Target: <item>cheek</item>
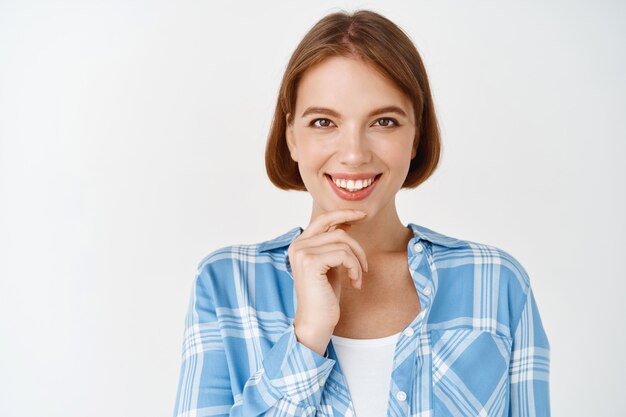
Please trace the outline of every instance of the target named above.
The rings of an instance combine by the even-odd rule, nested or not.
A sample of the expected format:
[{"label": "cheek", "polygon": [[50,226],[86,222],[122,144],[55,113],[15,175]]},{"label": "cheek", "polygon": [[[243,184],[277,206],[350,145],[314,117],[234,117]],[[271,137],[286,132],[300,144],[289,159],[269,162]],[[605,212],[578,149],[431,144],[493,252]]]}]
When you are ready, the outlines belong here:
[{"label": "cheek", "polygon": [[313,141],[303,140],[300,145],[300,156],[301,164],[308,167],[314,168],[319,165],[323,163],[327,159],[328,151],[323,144],[318,141]]},{"label": "cheek", "polygon": [[383,155],[385,160],[390,167],[398,168],[402,168],[409,165],[411,160],[411,146],[404,147],[394,146],[389,146],[384,149],[380,155]]}]

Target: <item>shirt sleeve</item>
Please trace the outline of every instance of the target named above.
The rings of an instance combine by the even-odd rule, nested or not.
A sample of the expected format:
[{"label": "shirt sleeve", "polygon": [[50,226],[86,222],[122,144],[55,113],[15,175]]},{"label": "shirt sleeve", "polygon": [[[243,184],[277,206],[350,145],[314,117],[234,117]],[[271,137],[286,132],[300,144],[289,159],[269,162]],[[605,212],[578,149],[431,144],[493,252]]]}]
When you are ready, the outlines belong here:
[{"label": "shirt sleeve", "polygon": [[327,357],[327,353],[322,356],[297,341],[292,323],[269,350],[265,352],[261,367],[248,378],[240,395],[233,396],[231,384],[236,379],[231,377],[229,367],[237,367],[239,373],[248,368],[248,363],[238,365],[236,355],[227,354],[219,326],[210,278],[206,270],[202,268],[193,285],[186,317],[181,368],[173,417],[228,416],[249,417],[270,415],[293,416],[314,416],[320,404],[324,384],[336,361]]},{"label": "shirt sleeve", "polygon": [[510,377],[510,406],[509,417],[518,417],[527,416],[550,417],[549,382],[549,357],[550,345],[542,324],[537,305],[531,288],[529,287],[514,335],[512,346],[512,352],[509,371]]}]

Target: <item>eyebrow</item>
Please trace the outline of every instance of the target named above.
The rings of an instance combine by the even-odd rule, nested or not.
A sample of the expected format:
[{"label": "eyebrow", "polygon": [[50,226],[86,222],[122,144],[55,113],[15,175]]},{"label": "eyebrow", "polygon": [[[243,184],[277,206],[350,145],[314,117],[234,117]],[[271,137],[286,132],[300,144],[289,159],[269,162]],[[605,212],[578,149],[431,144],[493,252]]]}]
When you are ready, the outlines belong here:
[{"label": "eyebrow", "polygon": [[[397,106],[392,105],[390,106],[386,106],[372,110],[367,116],[368,117],[384,113],[395,113],[404,117],[408,118],[408,117],[404,110]],[[324,114],[329,115],[335,117],[340,117],[339,113],[331,109],[322,107],[309,107],[302,113],[301,117],[304,117],[310,114]]]}]

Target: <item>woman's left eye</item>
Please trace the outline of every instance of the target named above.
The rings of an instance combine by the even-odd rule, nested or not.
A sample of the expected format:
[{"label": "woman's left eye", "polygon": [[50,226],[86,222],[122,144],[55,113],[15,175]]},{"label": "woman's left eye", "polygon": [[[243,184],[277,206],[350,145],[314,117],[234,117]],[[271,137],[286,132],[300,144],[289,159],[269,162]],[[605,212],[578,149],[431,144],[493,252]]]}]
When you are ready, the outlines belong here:
[{"label": "woman's left eye", "polygon": [[[333,123],[328,119],[324,118],[313,119],[309,124],[309,126],[314,126],[320,128],[325,128],[329,127],[329,123]],[[322,124],[317,124],[318,120],[322,122]]]},{"label": "woman's left eye", "polygon": [[382,127],[386,127],[390,126],[389,122],[393,122],[393,125],[390,125],[393,126],[398,126],[398,122],[395,119],[391,118],[381,118],[376,121],[378,122],[383,121],[385,122],[381,124]]}]

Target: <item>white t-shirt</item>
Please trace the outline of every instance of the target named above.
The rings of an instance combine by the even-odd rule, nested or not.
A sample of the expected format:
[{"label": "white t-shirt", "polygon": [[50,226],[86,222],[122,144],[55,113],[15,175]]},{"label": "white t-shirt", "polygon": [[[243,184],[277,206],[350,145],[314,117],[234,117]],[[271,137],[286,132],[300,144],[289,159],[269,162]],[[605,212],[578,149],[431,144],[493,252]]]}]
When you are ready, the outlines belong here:
[{"label": "white t-shirt", "polygon": [[386,416],[395,348],[400,333],[386,337],[371,339],[354,339],[331,335],[333,346],[338,357],[338,361],[347,383],[357,417],[377,417]]}]

